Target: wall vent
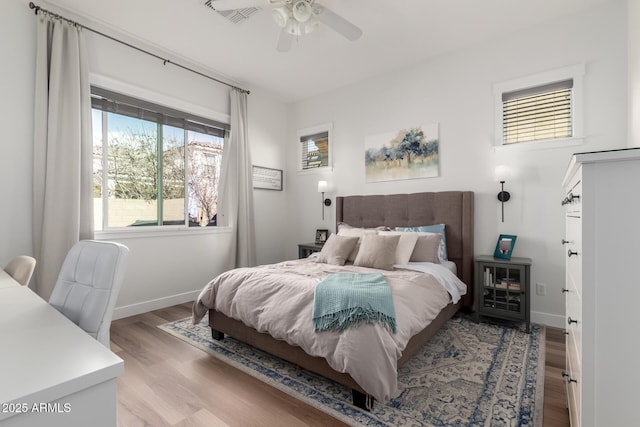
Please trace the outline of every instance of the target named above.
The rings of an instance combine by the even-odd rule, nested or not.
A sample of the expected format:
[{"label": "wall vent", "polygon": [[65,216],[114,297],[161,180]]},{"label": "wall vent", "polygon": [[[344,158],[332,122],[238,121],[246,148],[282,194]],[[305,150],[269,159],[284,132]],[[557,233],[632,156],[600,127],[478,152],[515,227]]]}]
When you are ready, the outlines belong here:
[{"label": "wall vent", "polygon": [[215,0],[206,0],[204,4],[206,6],[212,10],[218,13],[233,23],[237,24],[247,19],[257,12],[261,10],[261,8],[255,7],[244,8],[235,10],[230,10],[220,11],[215,9]]}]

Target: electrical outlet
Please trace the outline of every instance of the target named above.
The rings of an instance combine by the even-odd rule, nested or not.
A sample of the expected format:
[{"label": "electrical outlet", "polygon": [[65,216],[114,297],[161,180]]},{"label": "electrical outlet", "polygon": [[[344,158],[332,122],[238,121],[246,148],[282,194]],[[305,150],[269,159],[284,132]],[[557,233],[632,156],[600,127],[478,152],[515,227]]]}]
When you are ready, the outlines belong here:
[{"label": "electrical outlet", "polygon": [[546,285],[542,283],[536,283],[536,295],[541,296],[545,296],[546,294]]}]

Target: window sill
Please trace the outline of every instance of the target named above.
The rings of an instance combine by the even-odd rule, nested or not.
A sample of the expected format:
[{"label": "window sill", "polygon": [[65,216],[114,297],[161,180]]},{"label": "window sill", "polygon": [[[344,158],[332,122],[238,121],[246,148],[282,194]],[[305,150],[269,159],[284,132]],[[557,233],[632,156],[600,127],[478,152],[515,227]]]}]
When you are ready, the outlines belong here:
[{"label": "window sill", "polygon": [[213,234],[228,234],[233,231],[233,227],[214,226],[216,227],[185,227],[177,226],[173,227],[169,226],[157,227],[142,229],[116,229],[104,231],[95,231],[95,239],[99,240],[118,239],[141,238],[173,237],[178,236],[183,237],[187,236]]},{"label": "window sill", "polygon": [[333,170],[334,169],[330,166],[327,166],[323,167],[314,168],[299,170],[297,171],[297,175],[308,175],[319,174],[327,172],[332,172]]},{"label": "window sill", "polygon": [[574,137],[570,138],[556,139],[550,140],[538,141],[534,141],[518,143],[499,145],[495,145],[494,148],[495,152],[500,152],[512,150],[519,150],[526,151],[555,149],[581,145],[585,144],[584,137]]}]

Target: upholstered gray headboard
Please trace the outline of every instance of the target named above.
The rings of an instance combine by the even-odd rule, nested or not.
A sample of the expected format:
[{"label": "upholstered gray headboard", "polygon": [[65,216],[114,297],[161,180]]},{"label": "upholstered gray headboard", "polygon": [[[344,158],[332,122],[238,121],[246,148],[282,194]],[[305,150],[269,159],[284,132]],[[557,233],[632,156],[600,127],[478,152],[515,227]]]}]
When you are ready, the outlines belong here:
[{"label": "upholstered gray headboard", "polygon": [[370,228],[384,225],[392,228],[440,224],[445,224],[448,258],[456,264],[459,278],[468,285],[468,292],[463,298],[463,306],[471,307],[473,303],[473,259],[474,237],[474,193],[469,191],[447,191],[443,192],[429,192],[406,194],[345,196],[336,198],[336,221],[346,223],[352,226]]}]

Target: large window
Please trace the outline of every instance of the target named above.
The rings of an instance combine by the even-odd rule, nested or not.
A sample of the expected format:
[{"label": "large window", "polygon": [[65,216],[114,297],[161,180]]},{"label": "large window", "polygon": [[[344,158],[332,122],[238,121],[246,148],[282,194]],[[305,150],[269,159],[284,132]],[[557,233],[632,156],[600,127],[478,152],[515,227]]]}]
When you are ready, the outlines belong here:
[{"label": "large window", "polygon": [[575,65],[494,85],[494,93],[496,109],[496,145],[528,145],[523,143],[545,144],[545,141],[555,145],[560,141],[571,141],[581,137],[581,126],[582,80],[585,70],[584,65]]},{"label": "large window", "polygon": [[158,226],[215,226],[217,217],[218,185],[226,125],[92,86],[93,151],[95,229],[100,230],[129,227]]}]

